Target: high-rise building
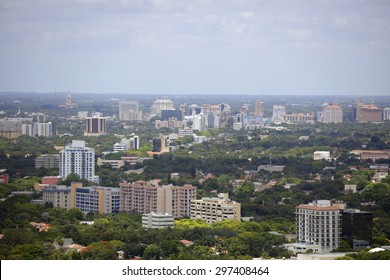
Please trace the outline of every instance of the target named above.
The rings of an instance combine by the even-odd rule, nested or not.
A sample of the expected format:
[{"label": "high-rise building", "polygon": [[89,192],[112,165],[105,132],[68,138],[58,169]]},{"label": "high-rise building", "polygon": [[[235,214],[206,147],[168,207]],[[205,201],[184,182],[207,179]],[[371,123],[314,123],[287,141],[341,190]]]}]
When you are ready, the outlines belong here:
[{"label": "high-rise building", "polygon": [[51,203],[53,207],[58,207],[63,208],[70,209],[71,201],[71,188],[68,187],[63,185],[56,185],[58,186],[48,188],[44,188],[42,191],[42,199],[44,203]]},{"label": "high-rise building", "polygon": [[127,101],[125,102],[120,102],[119,105],[119,119],[125,121],[138,121],[142,120],[142,111],[139,110],[139,102],[137,101]]},{"label": "high-rise building", "polygon": [[159,99],[155,101],[154,102],[152,108],[152,113],[156,114],[157,115],[161,115],[162,110],[173,110],[175,109],[172,100],[166,99]]},{"label": "high-rise building", "polygon": [[322,118],[322,122],[327,123],[339,123],[343,122],[343,111],[342,107],[338,104],[330,104],[332,105],[325,106],[323,109]]},{"label": "high-rise building", "polygon": [[190,219],[202,219],[208,223],[213,223],[222,221],[228,219],[240,221],[241,219],[241,207],[240,203],[230,200],[227,193],[221,193],[216,197],[205,197],[201,199],[197,200],[192,200],[190,208]]},{"label": "high-rise building", "polygon": [[285,106],[279,105],[275,105],[273,106],[272,121],[275,122],[282,122],[284,120],[283,117],[286,113],[286,111]]},{"label": "high-rise building", "polygon": [[60,152],[60,156],[59,173],[62,178],[66,178],[70,174],[76,174],[80,176],[80,178],[95,182],[99,182],[99,177],[95,175],[95,151],[93,148],[85,147],[85,141],[73,140],[71,144],[66,145],[65,149]]},{"label": "high-rise building", "polygon": [[32,118],[2,118],[4,119],[0,119],[0,137],[11,138],[16,138],[24,134],[29,135],[30,131],[32,136]]},{"label": "high-rise building", "polygon": [[372,242],[373,216],[372,212],[362,211],[355,209],[345,209],[342,213],[342,237],[354,250],[359,249],[363,249],[369,246]]},{"label": "high-rise building", "polygon": [[390,108],[384,108],[383,111],[383,121],[390,120]]},{"label": "high-rise building", "polygon": [[337,206],[332,206],[329,200],[318,200],[308,204],[302,204],[296,207],[296,242],[301,246],[319,253],[328,253],[335,249],[339,248],[340,244],[341,229],[340,210]]},{"label": "high-rise building", "polygon": [[175,218],[188,217],[190,213],[190,201],[196,197],[196,187],[191,185],[177,186],[170,185],[164,186],[159,186],[150,182],[140,180],[132,183],[120,183],[121,193],[121,211],[129,212],[134,211],[143,214],[154,212],[159,213],[163,212],[171,215]]},{"label": "high-rise building", "polygon": [[373,104],[368,104],[364,103],[361,99],[359,99],[354,106],[354,116],[356,121],[359,122],[363,123],[370,122],[381,122],[382,120],[382,110],[375,105]]},{"label": "high-rise building", "polygon": [[101,113],[95,113],[90,117],[86,117],[84,123],[85,121],[85,128],[84,135],[87,136],[94,136],[105,135],[106,133],[106,118],[103,117]]},{"label": "high-rise building", "polygon": [[255,116],[258,117],[263,117],[264,115],[264,102],[261,100],[256,100],[255,107]]}]

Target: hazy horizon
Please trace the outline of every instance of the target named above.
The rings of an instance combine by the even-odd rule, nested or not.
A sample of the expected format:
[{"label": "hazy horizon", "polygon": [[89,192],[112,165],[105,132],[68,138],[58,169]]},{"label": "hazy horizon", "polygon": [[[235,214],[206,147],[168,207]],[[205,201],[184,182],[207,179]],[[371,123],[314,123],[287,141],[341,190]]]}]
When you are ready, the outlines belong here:
[{"label": "hazy horizon", "polygon": [[32,1],[24,0],[0,1],[0,92],[24,92],[47,93],[53,92],[124,94],[150,95],[154,94],[177,95],[185,94],[214,95],[304,95],[387,96],[390,92],[390,1],[384,0],[323,0],[319,1],[303,0],[299,1],[267,0],[218,1],[204,0],[181,1],[167,0],[71,0],[67,1],[53,0]]}]

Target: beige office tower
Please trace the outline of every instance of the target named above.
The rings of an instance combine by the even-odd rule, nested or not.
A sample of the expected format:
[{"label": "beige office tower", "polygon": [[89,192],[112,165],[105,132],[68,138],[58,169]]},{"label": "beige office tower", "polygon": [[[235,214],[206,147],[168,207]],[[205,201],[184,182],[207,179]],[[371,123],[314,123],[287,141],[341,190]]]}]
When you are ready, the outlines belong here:
[{"label": "beige office tower", "polygon": [[256,100],[255,107],[255,116],[262,117],[264,116],[264,102],[261,100]]},{"label": "beige office tower", "polygon": [[323,107],[322,122],[327,123],[339,123],[343,122],[343,111],[342,107],[338,104],[332,104],[328,106]]}]

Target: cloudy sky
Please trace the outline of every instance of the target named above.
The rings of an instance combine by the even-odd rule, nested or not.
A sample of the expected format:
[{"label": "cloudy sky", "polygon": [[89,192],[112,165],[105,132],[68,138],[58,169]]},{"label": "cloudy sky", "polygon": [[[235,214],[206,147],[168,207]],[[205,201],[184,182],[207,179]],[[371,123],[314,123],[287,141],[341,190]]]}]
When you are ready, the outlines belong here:
[{"label": "cloudy sky", "polygon": [[25,91],[48,92],[60,91],[105,93],[226,94],[315,94],[390,95],[390,0],[159,0],[0,0],[0,91]]}]

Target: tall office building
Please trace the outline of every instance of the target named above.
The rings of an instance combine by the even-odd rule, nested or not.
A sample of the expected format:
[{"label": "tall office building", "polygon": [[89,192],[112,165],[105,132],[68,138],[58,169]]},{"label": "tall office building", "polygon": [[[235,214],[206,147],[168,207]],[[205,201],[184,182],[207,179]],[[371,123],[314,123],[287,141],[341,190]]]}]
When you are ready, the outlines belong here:
[{"label": "tall office building", "polygon": [[125,102],[120,102],[119,105],[119,119],[125,121],[138,121],[142,120],[142,111],[139,110],[139,102],[137,101],[127,101]]},{"label": "tall office building", "polygon": [[383,111],[383,121],[390,120],[390,108],[384,108]]},{"label": "tall office building", "polygon": [[264,102],[261,100],[256,100],[255,107],[255,116],[259,117],[263,117],[264,115]]},{"label": "tall office building", "polygon": [[342,107],[338,104],[332,104],[328,106],[325,106],[323,109],[322,118],[322,122],[327,123],[339,123],[343,122],[343,111]]},{"label": "tall office building", "polygon": [[347,241],[351,248],[356,249],[363,249],[369,246],[372,242],[373,216],[372,212],[362,211],[355,209],[347,209],[342,212],[342,238]]},{"label": "tall office building", "polygon": [[240,221],[241,219],[241,207],[240,203],[230,200],[227,193],[221,193],[216,197],[205,197],[201,199],[197,200],[192,200],[190,208],[190,219],[202,219],[208,223],[213,223],[222,221],[228,219]]},{"label": "tall office building", "polygon": [[167,213],[171,215],[175,218],[188,217],[190,214],[190,201],[196,198],[196,187],[191,185],[177,186],[169,185],[163,186],[159,186],[150,182],[140,180],[132,183],[120,183],[121,193],[121,211],[129,212],[134,211],[143,214],[154,212],[159,213]]},{"label": "tall office building", "polygon": [[161,115],[162,110],[175,110],[174,105],[172,101],[168,99],[159,99],[155,101],[154,102],[152,108],[152,113],[156,114],[157,115]]},{"label": "tall office building", "polygon": [[59,173],[62,178],[66,178],[70,174],[76,174],[80,176],[80,178],[95,182],[99,182],[99,177],[95,175],[95,151],[93,148],[85,147],[85,141],[73,140],[71,144],[66,145],[65,149],[60,152],[60,156]]},{"label": "tall office building", "polygon": [[86,117],[84,123],[85,121],[85,128],[84,135],[87,136],[94,136],[105,135],[106,133],[106,118],[103,117],[101,113],[95,113],[90,117]]},{"label": "tall office building", "polygon": [[285,119],[283,117],[286,113],[286,111],[285,106],[279,105],[275,105],[273,106],[272,121],[275,122],[281,122]]},{"label": "tall office building", "polygon": [[340,209],[336,206],[332,206],[329,200],[319,200],[308,204],[302,204],[296,207],[296,242],[302,247],[306,247],[306,249],[311,249],[315,252],[320,253],[328,253],[335,249],[339,248],[340,244],[341,230]]}]

